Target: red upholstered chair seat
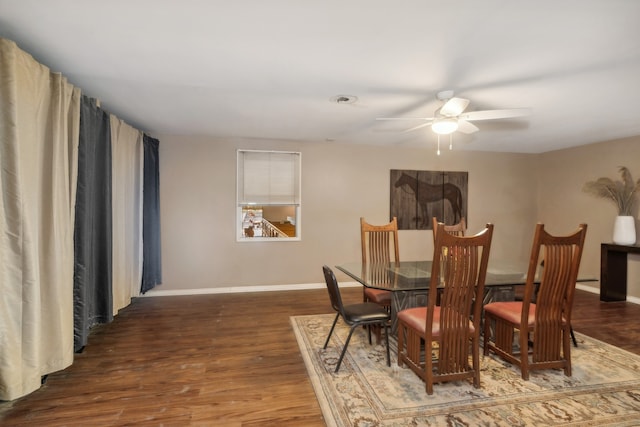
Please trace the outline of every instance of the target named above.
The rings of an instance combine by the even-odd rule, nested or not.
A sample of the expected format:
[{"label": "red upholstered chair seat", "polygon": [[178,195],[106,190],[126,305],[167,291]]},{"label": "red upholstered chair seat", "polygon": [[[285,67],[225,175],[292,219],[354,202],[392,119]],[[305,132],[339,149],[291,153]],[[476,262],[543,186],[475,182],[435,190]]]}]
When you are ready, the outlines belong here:
[{"label": "red upholstered chair seat", "polygon": [[[496,302],[490,303],[484,306],[485,311],[501,318],[513,324],[520,324],[522,313],[522,301],[510,301],[508,302]],[[530,304],[528,323],[529,327],[533,327],[535,320],[535,304]]]},{"label": "red upholstered chair seat", "polygon": [[[414,329],[424,336],[426,332],[426,327],[427,307],[418,307],[402,310],[398,315],[398,320],[403,322],[409,327]],[[434,309],[434,317],[432,327],[432,333],[434,338],[438,338],[440,333],[440,316],[441,312],[440,307],[436,306]],[[468,323],[470,333],[476,332],[473,323],[469,318]]]},{"label": "red upholstered chair seat", "polygon": [[365,300],[369,301],[385,306],[391,306],[391,292],[389,291],[377,289],[369,288],[364,288],[364,294],[366,299]]},{"label": "red upholstered chair seat", "polygon": [[[484,306],[484,311],[501,318],[506,321],[516,325],[520,324],[522,312],[522,301],[510,301],[508,302],[496,302],[490,303]],[[535,322],[536,305],[532,303],[530,305],[528,319],[528,327],[533,329]],[[566,324],[566,319],[562,318],[563,324]]]}]

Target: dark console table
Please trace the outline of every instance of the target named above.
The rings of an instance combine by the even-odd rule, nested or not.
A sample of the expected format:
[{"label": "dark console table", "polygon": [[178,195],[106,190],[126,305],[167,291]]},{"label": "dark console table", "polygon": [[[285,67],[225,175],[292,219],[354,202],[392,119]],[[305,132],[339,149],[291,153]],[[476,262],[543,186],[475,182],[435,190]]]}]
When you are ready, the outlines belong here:
[{"label": "dark console table", "polygon": [[628,253],[640,253],[640,245],[635,245],[631,246],[603,243],[601,246],[601,263],[600,286],[600,300],[609,302],[616,301],[626,301],[627,293],[627,257]]}]

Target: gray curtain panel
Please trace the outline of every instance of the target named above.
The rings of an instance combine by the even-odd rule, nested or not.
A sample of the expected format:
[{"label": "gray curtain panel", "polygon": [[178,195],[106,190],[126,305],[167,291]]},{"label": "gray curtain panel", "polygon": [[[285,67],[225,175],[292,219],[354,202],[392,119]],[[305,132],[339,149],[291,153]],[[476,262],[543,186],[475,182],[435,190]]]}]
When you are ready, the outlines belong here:
[{"label": "gray curtain panel", "polygon": [[144,152],[143,207],[143,274],[142,279],[141,292],[145,293],[162,282],[161,265],[160,207],[159,192],[160,188],[159,169],[159,141],[145,134],[143,141]]},{"label": "gray curtain panel", "polygon": [[112,306],[112,190],[112,158],[109,114],[98,107],[95,100],[83,95],[80,108],[80,132],[78,154],[78,173],[76,202],[74,243],[75,247],[74,282],[74,350],[79,352],[86,344],[90,328],[96,324],[113,321]]}]

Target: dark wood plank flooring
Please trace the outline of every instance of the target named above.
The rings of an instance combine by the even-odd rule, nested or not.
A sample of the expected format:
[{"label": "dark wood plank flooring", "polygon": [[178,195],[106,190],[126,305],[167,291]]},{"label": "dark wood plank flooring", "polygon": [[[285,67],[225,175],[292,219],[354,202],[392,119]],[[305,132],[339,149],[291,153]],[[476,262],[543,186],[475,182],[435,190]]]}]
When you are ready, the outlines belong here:
[{"label": "dark wood plank flooring", "polygon": [[[0,425],[7,426],[108,426],[126,425],[171,426],[195,425],[210,426],[323,426],[324,422],[289,322],[289,316],[332,312],[325,289],[305,291],[139,298],[119,314],[112,323],[94,328],[84,353],[76,355],[75,363],[65,370],[50,375],[42,388],[29,395],[11,402],[0,403]],[[640,306],[629,303],[601,303],[597,295],[578,290],[575,303],[573,325],[575,330],[634,352],[640,355]],[[362,288],[348,288],[342,292],[346,301],[360,301]]]}]

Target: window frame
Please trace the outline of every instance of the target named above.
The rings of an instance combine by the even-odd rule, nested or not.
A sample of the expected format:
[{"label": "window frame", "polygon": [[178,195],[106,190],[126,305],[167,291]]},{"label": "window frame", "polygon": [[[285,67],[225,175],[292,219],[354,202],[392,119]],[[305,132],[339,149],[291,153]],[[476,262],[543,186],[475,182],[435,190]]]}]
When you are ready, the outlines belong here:
[{"label": "window frame", "polygon": [[[302,153],[297,151],[273,150],[238,149],[236,163],[236,242],[276,242],[301,241],[302,222],[301,217],[302,194],[301,184],[302,162]],[[244,153],[248,152],[289,155],[294,155],[298,157],[297,162],[295,164],[296,169],[291,177],[297,181],[292,183],[294,188],[294,201],[291,203],[259,203],[242,201],[240,196],[241,192],[240,185],[244,182],[246,174],[245,173]],[[294,212],[296,234],[295,237],[248,237],[244,236],[243,223],[244,218],[243,209],[252,207],[261,208],[265,206],[289,206],[294,207]]]}]

